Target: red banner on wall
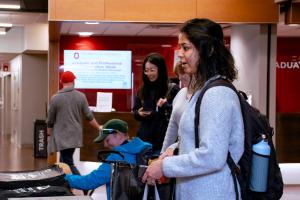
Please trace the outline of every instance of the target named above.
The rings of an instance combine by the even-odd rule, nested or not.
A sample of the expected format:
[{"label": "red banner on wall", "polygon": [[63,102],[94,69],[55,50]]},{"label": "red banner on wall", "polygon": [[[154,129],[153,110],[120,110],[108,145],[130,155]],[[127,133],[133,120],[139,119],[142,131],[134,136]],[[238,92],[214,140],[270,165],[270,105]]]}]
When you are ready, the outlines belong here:
[{"label": "red banner on wall", "polygon": [[300,44],[300,38],[278,38],[277,52],[276,73],[276,111],[282,113],[300,113]]}]

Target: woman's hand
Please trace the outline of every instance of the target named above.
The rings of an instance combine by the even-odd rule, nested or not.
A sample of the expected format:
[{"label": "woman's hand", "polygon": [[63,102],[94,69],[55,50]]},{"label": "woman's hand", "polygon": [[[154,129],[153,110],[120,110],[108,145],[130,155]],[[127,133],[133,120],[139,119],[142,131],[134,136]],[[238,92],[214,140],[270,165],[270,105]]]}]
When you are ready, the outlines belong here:
[{"label": "woman's hand", "polygon": [[169,148],[159,156],[159,160],[160,158],[161,160],[165,158],[166,157],[173,156],[174,150],[173,148]]},{"label": "woman's hand", "polygon": [[147,184],[152,185],[154,185],[156,181],[157,180],[158,180],[163,176],[162,167],[162,160],[160,159],[156,159],[158,160],[153,161],[148,167],[146,171],[143,176],[142,180],[144,183],[147,182]]},{"label": "woman's hand", "polygon": [[150,115],[151,113],[151,111],[145,111],[144,112],[143,107],[142,107],[138,109],[138,114],[142,117],[146,117]]},{"label": "woman's hand", "polygon": [[165,98],[160,98],[157,102],[156,106],[158,107],[162,107],[167,101],[167,99]]}]

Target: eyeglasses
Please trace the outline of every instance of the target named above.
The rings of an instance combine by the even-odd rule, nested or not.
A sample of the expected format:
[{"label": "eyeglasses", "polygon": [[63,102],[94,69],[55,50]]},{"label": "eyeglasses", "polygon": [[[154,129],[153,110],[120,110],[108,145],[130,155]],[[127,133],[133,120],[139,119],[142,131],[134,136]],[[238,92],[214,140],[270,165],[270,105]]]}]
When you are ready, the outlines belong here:
[{"label": "eyeglasses", "polygon": [[147,68],[143,70],[145,71],[144,72],[145,74],[150,73],[154,73],[158,71],[158,69],[154,68],[149,68],[151,69]]},{"label": "eyeglasses", "polygon": [[107,134],[105,135],[109,134],[112,134],[117,133],[117,130],[113,129],[102,129],[100,132],[100,134]]}]

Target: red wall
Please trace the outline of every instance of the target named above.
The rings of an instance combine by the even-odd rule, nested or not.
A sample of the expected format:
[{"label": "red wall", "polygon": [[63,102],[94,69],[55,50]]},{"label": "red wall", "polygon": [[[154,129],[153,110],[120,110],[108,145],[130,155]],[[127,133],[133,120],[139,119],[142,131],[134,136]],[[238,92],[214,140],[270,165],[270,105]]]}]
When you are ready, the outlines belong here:
[{"label": "red wall", "polygon": [[[158,52],[165,58],[168,68],[169,77],[174,77],[173,69],[174,51],[177,47],[177,37],[121,37],[99,36],[89,37],[67,36],[62,36],[60,42],[60,65],[63,65],[64,61],[64,50],[132,50],[132,71],[134,74],[134,96],[141,84],[142,74],[142,63],[145,56],[150,53],[154,52]],[[83,89],[79,90],[86,94],[90,106],[96,106],[96,93],[100,91],[105,92],[113,92],[113,107],[118,111],[130,111],[132,107],[131,103],[132,91],[128,90],[88,89]]]},{"label": "red wall", "polygon": [[[177,47],[177,37],[115,37],[101,36],[89,37],[67,36],[62,36],[60,43],[60,64],[63,65],[63,50],[132,50],[132,71],[134,74],[134,95],[141,84],[142,70],[142,61],[146,55],[152,52],[157,52],[163,55],[166,60],[170,77],[174,77],[173,68],[174,51]],[[276,111],[282,113],[300,113],[300,38],[278,38],[277,49],[277,58],[276,71],[277,75],[276,86]],[[96,102],[96,92],[102,91],[105,92],[113,92],[113,107],[118,111],[130,111],[132,107],[131,102],[131,98],[132,94],[131,90],[105,90],[101,89],[97,90],[93,89],[80,90],[85,93],[91,106],[95,106]],[[226,37],[226,43],[229,44],[230,39]]]},{"label": "red wall", "polygon": [[276,111],[282,113],[300,113],[300,38],[278,38],[277,42],[277,52],[276,75]]}]

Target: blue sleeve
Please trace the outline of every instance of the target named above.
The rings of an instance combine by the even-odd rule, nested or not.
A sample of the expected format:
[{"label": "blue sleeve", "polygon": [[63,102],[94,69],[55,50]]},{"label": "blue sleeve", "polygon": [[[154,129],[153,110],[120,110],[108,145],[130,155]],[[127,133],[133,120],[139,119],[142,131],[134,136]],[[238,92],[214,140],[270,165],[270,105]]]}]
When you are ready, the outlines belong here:
[{"label": "blue sleeve", "polygon": [[78,175],[73,175],[69,174],[65,176],[65,180],[67,180],[71,188],[79,189],[84,190],[88,190],[95,189],[98,187],[110,182],[110,178],[111,168],[109,164],[103,163],[102,163],[97,170],[92,171],[90,174],[82,176]]}]

